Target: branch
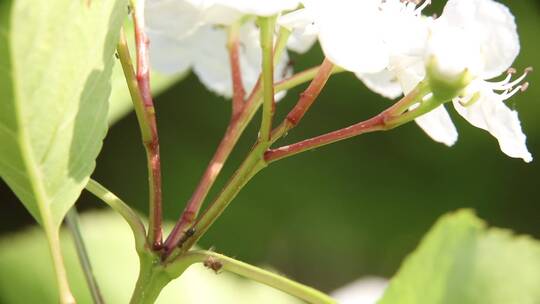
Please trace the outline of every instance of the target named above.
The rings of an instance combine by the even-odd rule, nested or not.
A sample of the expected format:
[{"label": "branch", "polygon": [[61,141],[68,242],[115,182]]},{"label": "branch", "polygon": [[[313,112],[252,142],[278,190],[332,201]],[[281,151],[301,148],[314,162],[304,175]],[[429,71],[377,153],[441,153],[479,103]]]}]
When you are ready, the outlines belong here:
[{"label": "branch", "polygon": [[176,276],[185,270],[186,265],[197,263],[203,263],[205,267],[212,269],[217,273],[221,270],[225,270],[277,289],[310,303],[317,304],[331,304],[338,303],[327,295],[317,290],[289,279],[285,277],[237,260],[211,251],[196,250],[188,252],[180,259],[168,265],[166,269],[172,276]]},{"label": "branch", "polygon": [[86,187],[87,190],[108,205],[115,211],[119,213],[126,221],[130,227],[133,233],[135,241],[135,247],[139,253],[143,251],[145,246],[145,239],[146,233],[144,225],[138,216],[132,209],[113,193],[91,178]]},{"label": "branch", "polygon": [[391,107],[370,119],[358,123],[351,126],[293,144],[274,149],[268,150],[265,154],[265,160],[269,163],[303,152],[346,139],[366,133],[377,131],[389,130],[411,121],[437,107],[440,103],[429,100],[421,103],[419,107],[412,111],[404,112],[424,97],[426,90],[426,86],[421,82],[415,89]]},{"label": "branch", "polygon": [[[133,10],[133,16],[135,31],[135,38],[137,54],[137,65],[136,78],[140,94],[134,94],[130,88],[142,135],[147,158],[149,185],[149,224],[148,239],[155,249],[160,249],[162,240],[162,203],[161,170],[160,153],[158,133],[154,106],[151,94],[149,72],[150,74],[149,51],[149,40],[144,30],[145,23],[144,18],[144,10],[145,0],[132,0]],[[120,54],[120,59],[126,61],[130,62],[129,52],[124,37],[119,44],[119,48],[123,46],[124,56]],[[125,69],[131,64],[123,63],[124,72],[129,85],[133,72]]]},{"label": "branch", "polygon": [[242,76],[240,62],[239,46],[240,46],[239,36],[239,32],[242,22],[242,18],[229,27],[228,34],[227,49],[228,47],[231,71],[233,92],[232,105],[232,116],[233,118],[238,115],[244,105],[245,91],[242,80]]},{"label": "branch", "polygon": [[259,17],[260,25],[260,37],[262,53],[262,69],[261,78],[263,93],[263,107],[262,118],[259,136],[260,141],[270,141],[270,134],[272,126],[272,121],[275,110],[274,90],[273,73],[273,37],[275,21],[275,17]]},{"label": "branch", "polygon": [[289,113],[286,118],[272,133],[272,141],[275,141],[297,125],[312,105],[324,87],[327,81],[332,74],[335,65],[326,58],[325,58],[312,81],[306,90],[301,95],[296,105]]},{"label": "branch", "polygon": [[82,235],[80,227],[79,218],[75,206],[73,206],[68,212],[65,220],[68,228],[71,232],[78,257],[88,286],[93,300],[95,304],[105,304],[101,293],[96,279],[93,272],[89,256]]}]

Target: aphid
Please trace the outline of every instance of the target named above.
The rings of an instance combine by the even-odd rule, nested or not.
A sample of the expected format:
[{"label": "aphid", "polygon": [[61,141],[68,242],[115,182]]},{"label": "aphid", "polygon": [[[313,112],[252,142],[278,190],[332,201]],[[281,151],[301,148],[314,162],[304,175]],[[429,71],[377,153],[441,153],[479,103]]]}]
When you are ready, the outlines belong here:
[{"label": "aphid", "polygon": [[218,274],[221,269],[222,269],[223,265],[219,260],[213,257],[208,257],[203,263],[204,266],[212,270],[217,274]]},{"label": "aphid", "polygon": [[194,227],[190,227],[192,228],[187,229],[184,234],[182,238],[180,240],[178,244],[178,247],[182,247],[183,244],[190,238],[195,234],[196,230]]}]

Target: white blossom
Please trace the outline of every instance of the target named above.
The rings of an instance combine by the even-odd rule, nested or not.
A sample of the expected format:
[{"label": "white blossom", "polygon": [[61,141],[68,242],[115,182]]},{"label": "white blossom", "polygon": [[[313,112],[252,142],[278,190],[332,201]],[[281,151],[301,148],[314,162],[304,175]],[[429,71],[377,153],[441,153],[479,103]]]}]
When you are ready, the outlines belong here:
[{"label": "white blossom", "polygon": [[[271,1],[252,1],[190,0],[153,0],[146,7],[147,31],[150,37],[151,63],[155,69],[165,73],[183,73],[191,69],[198,77],[202,83],[215,93],[230,98],[232,94],[232,82],[229,58],[227,47],[227,36],[226,27],[243,16],[251,14],[264,16],[277,14],[284,10],[293,9],[299,5],[298,1],[289,0]],[[259,32],[254,20],[249,20],[242,25],[239,35],[240,49],[240,64],[243,83],[247,93],[253,88],[259,76],[261,69],[261,51],[259,39]],[[288,56],[286,52],[276,64],[275,76],[276,82],[291,74],[288,64]],[[280,93],[277,97],[284,96]]]},{"label": "white blossom", "polygon": [[[527,83],[521,84],[527,74],[528,70],[515,81],[511,81],[511,72],[503,81],[495,82],[490,82],[486,80],[499,76],[509,69],[519,52],[520,46],[515,22],[513,16],[507,7],[492,0],[449,0],[440,18],[436,20],[428,43],[427,56],[434,59],[434,63],[441,74],[450,79],[464,72],[468,73],[473,79],[465,89],[462,95],[454,99],[453,103],[458,113],[474,126],[486,130],[498,140],[501,150],[510,157],[521,158],[528,163],[533,159],[526,146],[526,137],[522,131],[517,112],[509,108],[503,102],[519,91],[527,88]],[[445,126],[429,112],[424,118],[426,124],[439,125],[431,128],[424,126],[425,130],[445,129],[449,130],[454,127]],[[429,134],[435,136],[440,135],[440,130],[438,134]]]}]

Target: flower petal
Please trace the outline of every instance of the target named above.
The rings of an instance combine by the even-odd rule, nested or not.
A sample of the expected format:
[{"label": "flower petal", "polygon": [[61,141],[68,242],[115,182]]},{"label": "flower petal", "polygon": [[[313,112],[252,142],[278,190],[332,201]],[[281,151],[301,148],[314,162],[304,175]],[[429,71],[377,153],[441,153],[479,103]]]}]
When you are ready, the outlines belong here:
[{"label": "flower petal", "polygon": [[402,88],[399,82],[394,73],[386,69],[378,73],[370,74],[356,74],[357,77],[371,90],[385,97],[390,99],[394,99],[402,95]]},{"label": "flower petal", "polygon": [[[226,46],[227,35],[223,29],[218,28],[208,25],[200,29],[197,33],[198,43],[195,49],[196,55],[193,70],[203,84],[216,94],[228,97],[232,97],[232,82],[229,58]],[[259,43],[259,31],[253,22],[244,25],[240,30],[240,64],[243,82],[246,92],[250,92],[256,84],[261,71],[261,49]],[[289,75],[288,56],[284,53],[280,61],[276,65],[274,76],[277,82],[278,81]],[[276,97],[284,97],[283,92]]]},{"label": "flower petal", "polygon": [[161,72],[168,74],[182,73],[190,68],[195,58],[195,51],[193,48],[193,41],[194,37],[189,37],[182,39],[175,39],[150,30],[147,31],[149,36],[150,44],[150,58],[152,67]]},{"label": "flower petal", "polygon": [[458,100],[454,101],[454,105],[458,113],[466,119],[470,123],[476,127],[486,130],[498,140],[500,148],[504,153],[511,157],[517,158],[521,158],[526,162],[532,162],[532,156],[529,152],[526,145],[526,136],[522,131],[517,112],[509,109],[497,95],[490,91],[483,91],[480,99],[473,104],[466,107],[462,106]]},{"label": "flower petal", "polygon": [[178,39],[184,38],[192,34],[197,28],[203,24],[204,20],[204,12],[203,7],[191,2],[183,0],[157,0],[153,1],[150,1],[145,5],[146,27],[156,33]]},{"label": "flower petal", "polygon": [[456,129],[448,113],[443,104],[435,109],[419,117],[415,120],[418,125],[434,140],[438,142],[442,143],[448,146],[454,145],[458,138],[458,134]]},{"label": "flower petal", "polygon": [[304,8],[286,14],[279,17],[277,23],[281,26],[286,28],[292,32],[287,43],[288,50],[289,49],[299,53],[306,53],[313,45],[317,40],[318,30],[315,25],[313,16],[308,9]]},{"label": "flower petal", "polygon": [[270,16],[278,14],[283,11],[295,9],[299,4],[299,0],[211,0],[216,4],[225,6],[233,8],[245,14],[248,14],[260,16]]},{"label": "flower petal", "polygon": [[451,24],[459,26],[466,31],[473,37],[478,40],[481,47],[481,51],[484,58],[484,72],[481,78],[488,79],[498,76],[510,67],[520,51],[520,44],[514,17],[507,7],[500,3],[490,0],[449,0],[445,7],[441,18],[445,19]]},{"label": "flower petal", "polygon": [[378,13],[379,13],[379,0],[364,0],[360,1],[340,0],[329,1],[309,0],[303,0],[304,5],[313,13],[316,25],[319,30],[319,41],[326,56],[335,64],[355,73],[376,73],[388,66],[388,52],[380,33]]}]

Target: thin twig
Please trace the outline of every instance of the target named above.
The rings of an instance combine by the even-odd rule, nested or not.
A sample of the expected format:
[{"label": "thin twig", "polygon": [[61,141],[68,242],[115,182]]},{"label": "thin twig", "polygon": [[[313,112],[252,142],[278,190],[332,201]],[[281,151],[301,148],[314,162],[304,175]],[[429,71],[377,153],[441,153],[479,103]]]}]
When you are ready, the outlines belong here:
[{"label": "thin twig", "polygon": [[325,294],[311,287],[302,284],[285,277],[249,264],[212,251],[195,250],[187,253],[179,260],[166,266],[166,271],[172,276],[176,276],[185,270],[185,265],[190,265],[196,263],[203,263],[204,266],[217,273],[220,271],[228,271],[279,290],[303,300],[308,303],[319,304],[335,304],[337,301]]},{"label": "thin twig", "polygon": [[331,75],[335,65],[329,60],[326,57],[317,72],[317,73],[308,87],[301,95],[296,105],[289,113],[284,120],[272,133],[272,140],[275,141],[297,125],[312,105],[326,84]]},{"label": "thin twig", "polygon": [[[145,23],[144,14],[144,10],[145,0],[137,0],[133,9],[133,16],[135,32],[135,38],[137,54],[137,66],[136,77],[139,89],[142,97],[143,107],[139,107],[144,111],[144,115],[140,115],[142,119],[142,123],[147,125],[150,132],[148,137],[143,136],[143,143],[146,150],[149,175],[149,222],[148,241],[156,249],[160,249],[162,241],[162,202],[161,173],[160,152],[155,110],[151,94],[150,81],[149,44],[149,40],[144,30]],[[133,102],[140,102],[134,99]]]},{"label": "thin twig", "polygon": [[275,21],[275,17],[262,17],[259,19],[260,23],[260,37],[262,53],[262,69],[261,78],[263,93],[263,104],[262,119],[259,134],[260,141],[269,141],[272,125],[272,121],[275,110],[274,90],[273,73],[274,69],[273,62],[273,44],[274,42],[273,37]]},{"label": "thin twig", "polygon": [[121,215],[130,227],[133,233],[137,252],[142,252],[145,248],[145,241],[146,231],[144,225],[139,217],[129,206],[113,193],[93,179],[90,179],[85,189],[108,205],[115,211]]},{"label": "thin twig", "polygon": [[68,212],[65,220],[69,231],[71,232],[79,260],[88,286],[93,300],[95,304],[101,304],[105,303],[101,293],[96,279],[93,272],[90,260],[84,241],[81,231],[80,227],[79,218],[75,206],[73,206]]},{"label": "thin twig", "polygon": [[229,53],[229,58],[231,70],[232,85],[233,89],[232,106],[232,116],[233,118],[238,115],[244,105],[245,91],[243,84],[242,77],[240,61],[240,41],[239,32],[241,24],[241,19],[240,21],[235,22],[229,27],[228,34],[228,39],[227,46]]},{"label": "thin twig", "polygon": [[411,92],[395,104],[377,115],[369,119],[350,126],[296,143],[278,148],[268,150],[265,154],[265,160],[269,163],[303,152],[339,141],[366,133],[392,129],[414,119],[420,115],[432,109],[435,105],[428,102],[416,110],[408,112],[403,112],[425,95],[424,86],[421,84]]},{"label": "thin twig", "polygon": [[[187,204],[180,218],[171,232],[164,244],[164,257],[169,256],[174,249],[181,245],[188,237],[186,234],[196,218],[207,195],[233,149],[246,127],[262,104],[262,96],[261,81],[259,79],[240,111],[232,117],[224,135],[195,190]],[[316,70],[314,67],[313,71],[309,70],[295,75],[276,84],[275,93],[283,91],[294,87],[310,80],[314,77]],[[279,36],[276,44],[276,48],[286,43],[282,42],[287,40],[289,35],[285,34]],[[283,50],[277,51],[274,54],[275,63],[279,60],[279,55],[283,54]]]}]

